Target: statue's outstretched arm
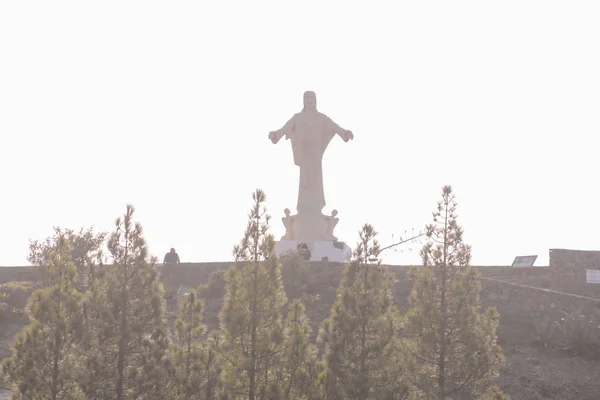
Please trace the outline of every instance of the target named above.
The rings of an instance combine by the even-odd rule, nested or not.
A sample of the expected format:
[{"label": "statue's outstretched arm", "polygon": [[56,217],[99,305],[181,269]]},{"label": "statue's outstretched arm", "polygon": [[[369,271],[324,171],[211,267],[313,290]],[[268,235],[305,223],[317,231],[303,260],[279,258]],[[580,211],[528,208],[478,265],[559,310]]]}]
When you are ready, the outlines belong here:
[{"label": "statue's outstretched arm", "polygon": [[273,131],[269,133],[269,138],[275,145],[285,134],[289,140],[289,138],[295,126],[295,116],[294,116],[281,128],[279,130]]},{"label": "statue's outstretched arm", "polygon": [[328,117],[327,116],[328,121],[333,132],[333,133],[337,134],[346,142],[354,137],[352,132],[349,130],[344,129],[341,127]]}]

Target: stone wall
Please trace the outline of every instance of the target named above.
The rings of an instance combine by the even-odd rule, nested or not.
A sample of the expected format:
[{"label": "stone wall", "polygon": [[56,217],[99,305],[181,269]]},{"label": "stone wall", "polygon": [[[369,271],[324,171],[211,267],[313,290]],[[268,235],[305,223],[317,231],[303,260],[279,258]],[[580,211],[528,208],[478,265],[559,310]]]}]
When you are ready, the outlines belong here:
[{"label": "stone wall", "polygon": [[498,279],[482,277],[482,290],[481,295],[483,306],[495,306],[500,313],[501,321],[500,330],[509,330],[509,336],[514,338],[516,333],[521,333],[523,338],[526,338],[532,327],[532,322],[537,318],[548,316],[553,320],[559,320],[565,313],[576,312],[587,316],[600,322],[600,299],[576,295],[551,289],[544,289],[532,286],[513,283]]},{"label": "stone wall", "polygon": [[34,267],[0,267],[0,284],[8,282],[37,282],[40,280],[39,273]]},{"label": "stone wall", "polygon": [[600,251],[589,251],[558,249],[550,249],[550,268],[552,272],[552,288],[556,290],[568,292],[591,297],[600,298],[600,284],[596,284],[586,283],[586,269],[596,269],[600,270]]},{"label": "stone wall", "polygon": [[[480,272],[481,280],[481,300],[484,307],[494,306],[499,311],[500,317],[499,336],[503,341],[520,342],[532,341],[534,329],[533,324],[534,319],[547,315],[554,320],[560,319],[564,312],[576,311],[600,321],[600,297],[594,298],[555,290],[552,286],[553,273],[551,267],[535,267],[525,268],[495,267],[475,267]],[[397,279],[393,287],[393,294],[400,311],[406,311],[409,307],[408,298],[412,285],[406,273],[408,268],[401,266],[389,266],[396,275]]]},{"label": "stone wall", "polygon": [[162,269],[161,274],[163,283],[166,287],[185,286],[195,288],[201,284],[208,282],[210,276],[214,271],[227,268],[233,264],[232,262],[214,262],[212,263],[194,263],[166,264],[162,265]]}]

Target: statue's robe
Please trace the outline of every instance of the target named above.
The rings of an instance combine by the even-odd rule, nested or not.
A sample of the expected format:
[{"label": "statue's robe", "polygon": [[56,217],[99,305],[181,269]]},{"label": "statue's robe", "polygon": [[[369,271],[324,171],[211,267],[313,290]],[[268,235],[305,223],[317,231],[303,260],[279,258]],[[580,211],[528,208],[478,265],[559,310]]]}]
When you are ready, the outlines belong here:
[{"label": "statue's robe", "polygon": [[315,110],[305,110],[296,114],[279,130],[280,134],[291,140],[295,166],[299,166],[300,170],[299,188],[297,208],[298,212],[320,212],[326,204],[324,194],[322,170],[322,161],[323,155],[331,139],[337,134],[345,131],[325,115]]}]

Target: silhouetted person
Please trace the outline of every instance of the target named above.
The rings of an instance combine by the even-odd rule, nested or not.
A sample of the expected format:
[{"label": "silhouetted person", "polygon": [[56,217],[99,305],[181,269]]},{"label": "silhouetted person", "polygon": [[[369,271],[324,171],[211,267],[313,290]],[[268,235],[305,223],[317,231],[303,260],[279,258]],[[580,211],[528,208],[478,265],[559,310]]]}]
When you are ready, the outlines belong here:
[{"label": "silhouetted person", "polygon": [[170,252],[166,253],[164,257],[163,263],[180,263],[180,259],[174,248],[172,248],[171,247]]}]

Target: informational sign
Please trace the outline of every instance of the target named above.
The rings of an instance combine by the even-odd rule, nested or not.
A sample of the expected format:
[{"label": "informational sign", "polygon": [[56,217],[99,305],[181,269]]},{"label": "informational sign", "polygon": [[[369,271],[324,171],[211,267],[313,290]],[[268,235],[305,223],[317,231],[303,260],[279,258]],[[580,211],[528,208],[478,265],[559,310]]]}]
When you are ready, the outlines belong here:
[{"label": "informational sign", "polygon": [[600,270],[596,270],[586,269],[586,282],[589,283],[593,283],[600,284]]},{"label": "informational sign", "polygon": [[537,254],[532,256],[517,256],[513,262],[512,267],[532,267],[534,263],[537,258]]}]

